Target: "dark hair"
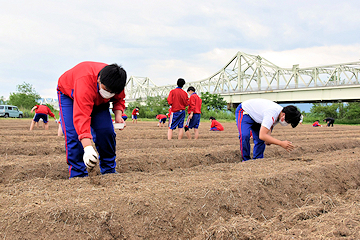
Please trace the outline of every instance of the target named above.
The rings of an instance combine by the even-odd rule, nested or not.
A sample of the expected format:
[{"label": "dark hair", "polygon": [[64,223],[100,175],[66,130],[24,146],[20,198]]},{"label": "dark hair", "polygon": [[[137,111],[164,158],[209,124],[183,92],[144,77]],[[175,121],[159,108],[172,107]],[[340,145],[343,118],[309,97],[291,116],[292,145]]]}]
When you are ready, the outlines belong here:
[{"label": "dark hair", "polygon": [[284,114],[285,112],[285,121],[290,124],[294,128],[298,125],[300,121],[301,115],[300,111],[296,107],[292,105],[287,105],[289,106],[284,107],[282,111]]},{"label": "dark hair", "polygon": [[210,120],[217,120],[215,118],[211,116],[209,119]]},{"label": "dark hair", "polygon": [[182,88],[185,84],[185,80],[181,78],[180,77],[177,81],[177,86]]},{"label": "dark hair", "polygon": [[100,82],[105,85],[105,86],[110,92],[118,94],[124,90],[127,78],[127,76],[126,72],[122,67],[117,65],[117,64],[106,65],[99,73],[100,78]]},{"label": "dark hair", "polygon": [[195,92],[195,88],[193,86],[189,86],[191,87],[188,87],[187,92],[191,91]]}]

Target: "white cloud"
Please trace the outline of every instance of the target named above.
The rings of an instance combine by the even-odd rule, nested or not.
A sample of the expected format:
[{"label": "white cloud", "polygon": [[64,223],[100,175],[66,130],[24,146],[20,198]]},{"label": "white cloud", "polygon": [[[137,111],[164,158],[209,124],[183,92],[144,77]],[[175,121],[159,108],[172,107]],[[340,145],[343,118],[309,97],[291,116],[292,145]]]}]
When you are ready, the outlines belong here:
[{"label": "white cloud", "polygon": [[360,44],[359,44],[345,46],[341,45],[325,46],[306,48],[301,48],[290,50],[275,52],[277,51],[258,51],[258,54],[262,56],[280,67],[289,68],[298,63],[300,68],[320,66],[327,65],[331,65],[341,63],[346,63],[351,62],[360,61]]}]

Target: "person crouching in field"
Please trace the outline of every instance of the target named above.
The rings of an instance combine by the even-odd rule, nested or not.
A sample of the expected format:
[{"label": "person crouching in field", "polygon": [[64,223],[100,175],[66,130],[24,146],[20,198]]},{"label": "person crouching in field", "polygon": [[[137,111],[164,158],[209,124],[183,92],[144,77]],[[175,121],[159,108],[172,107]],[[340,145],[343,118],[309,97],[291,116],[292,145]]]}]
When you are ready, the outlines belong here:
[{"label": "person crouching in field", "polygon": [[329,126],[333,127],[334,125],[335,119],[331,117],[329,117],[322,120],[327,123],[327,127],[331,127]]},{"label": "person crouching in field", "polygon": [[135,123],[133,122],[137,123],[137,121],[139,113],[139,108],[137,107],[135,107],[132,112],[132,123]]},{"label": "person crouching in field", "polygon": [[284,107],[284,108],[275,102],[265,99],[251,99],[239,104],[235,112],[236,122],[239,131],[240,149],[242,160],[245,161],[250,160],[250,130],[252,131],[254,144],[253,155],[253,159],[263,158],[264,151],[266,145],[276,144],[288,151],[293,151],[294,147],[290,141],[281,141],[271,136],[271,132],[274,126],[279,123],[283,126],[291,125],[294,129],[300,121],[301,114],[295,106],[291,105]]},{"label": "person crouching in field", "polygon": [[224,131],[224,127],[213,117],[211,116],[209,119],[211,123],[210,131]]},{"label": "person crouching in field", "polygon": [[164,127],[164,125],[167,119],[167,116],[163,114],[158,114],[157,116],[156,114],[156,119],[157,119],[159,120],[158,127]]},{"label": "person crouching in field", "polygon": [[127,116],[124,112],[122,115],[123,120],[126,121],[128,117]]},{"label": "person crouching in field", "polygon": [[40,119],[42,119],[44,124],[45,130],[47,130],[49,129],[48,116],[49,115],[55,119],[56,122],[56,118],[55,116],[51,111],[49,107],[45,105],[35,105],[31,110],[31,114],[35,109],[35,115],[33,119],[32,120],[30,127],[30,131],[32,131],[36,122],[38,125],[38,123]]},{"label": "person crouching in field", "polygon": [[319,124],[319,120],[317,120],[311,125],[314,127],[321,127],[323,126]]},{"label": "person crouching in field", "polygon": [[190,138],[191,140],[191,134],[189,130],[190,129],[194,128],[194,139],[198,139],[199,135],[199,131],[198,128],[200,123],[201,113],[202,99],[196,94],[195,89],[192,85],[187,90],[187,92],[190,96],[189,100],[188,113],[189,114],[186,123],[185,128],[185,132],[189,140]]},{"label": "person crouching in field", "polygon": [[188,95],[187,94],[182,88],[185,84],[185,80],[181,78],[180,77],[177,81],[177,88],[171,90],[167,99],[168,103],[171,107],[171,112],[169,120],[168,139],[168,140],[172,140],[173,130],[177,127],[179,128],[179,132],[178,139],[182,139],[183,135],[183,127],[185,116],[185,110],[189,103]]},{"label": "person crouching in field", "polygon": [[[125,95],[124,91],[127,75],[125,70],[116,64],[106,65],[108,64],[97,62],[82,62],[65,72],[59,79],[57,88],[62,128],[64,133],[65,141],[66,155],[70,178],[89,176],[86,167],[90,170],[94,168],[99,160],[100,170],[102,174],[115,173],[116,161],[116,137],[109,108],[109,101],[113,102],[113,111],[116,123],[125,123],[122,117],[122,114],[125,108]],[[93,149],[91,139],[95,143],[98,153]]]}]

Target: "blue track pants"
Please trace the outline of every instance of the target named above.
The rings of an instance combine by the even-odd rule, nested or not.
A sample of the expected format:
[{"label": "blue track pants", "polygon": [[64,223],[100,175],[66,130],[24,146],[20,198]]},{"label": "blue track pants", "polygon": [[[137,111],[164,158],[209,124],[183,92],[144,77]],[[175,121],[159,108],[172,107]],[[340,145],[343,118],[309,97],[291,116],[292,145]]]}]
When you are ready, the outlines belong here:
[{"label": "blue track pants", "polygon": [[257,123],[247,114],[243,114],[244,110],[242,108],[242,103],[237,108],[235,112],[236,122],[238,129],[239,133],[240,147],[240,151],[243,161],[246,161],[250,159],[250,130],[252,131],[254,143],[253,155],[253,159],[262,158],[265,150],[265,142],[259,138],[259,133],[261,124]]},{"label": "blue track pants", "polygon": [[[111,173],[115,173],[116,161],[115,162],[116,154],[116,135],[114,131],[111,115],[109,111],[109,104],[103,104],[98,106],[94,106],[91,116],[91,133],[97,150],[99,154],[100,164],[99,162],[100,169],[102,174]],[[70,178],[75,177],[84,177],[88,175],[83,159],[83,153],[84,155],[83,147],[78,138],[78,135],[74,127],[73,120],[73,100],[69,97],[58,91],[58,96],[62,129],[64,134],[66,154]]]}]

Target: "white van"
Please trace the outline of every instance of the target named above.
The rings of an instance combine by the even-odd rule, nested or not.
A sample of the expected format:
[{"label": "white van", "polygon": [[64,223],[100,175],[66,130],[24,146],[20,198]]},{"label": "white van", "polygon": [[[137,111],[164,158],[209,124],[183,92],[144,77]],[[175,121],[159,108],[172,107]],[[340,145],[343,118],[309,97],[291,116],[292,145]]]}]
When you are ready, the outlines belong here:
[{"label": "white van", "polygon": [[17,106],[7,105],[0,105],[0,117],[2,117],[9,118],[7,117],[22,118],[23,116],[23,112],[19,110]]}]

